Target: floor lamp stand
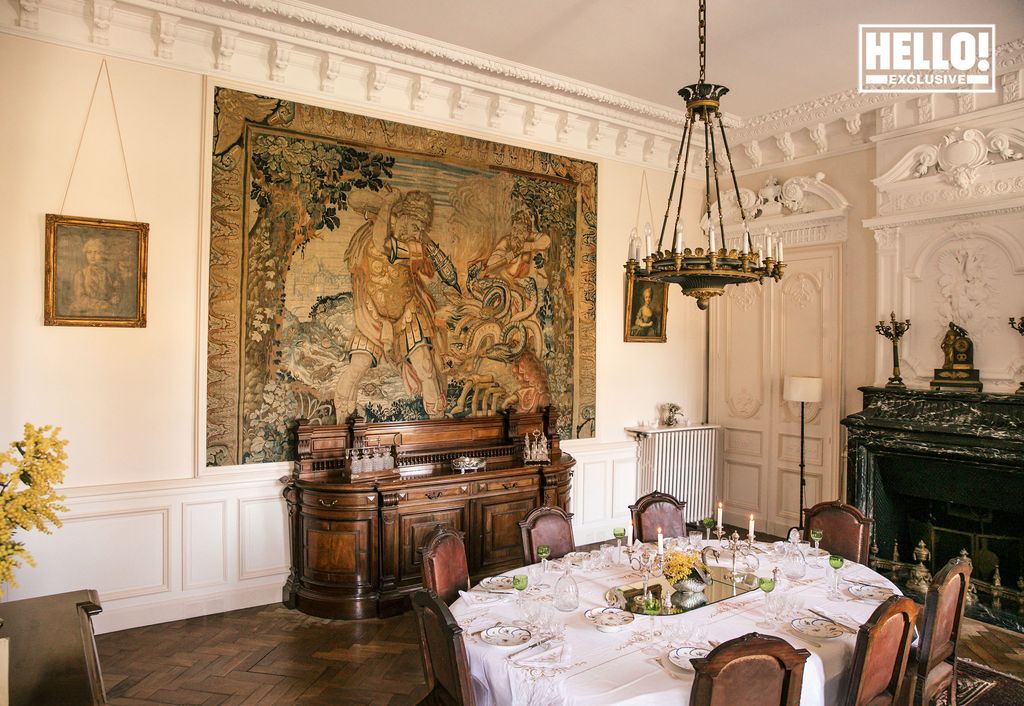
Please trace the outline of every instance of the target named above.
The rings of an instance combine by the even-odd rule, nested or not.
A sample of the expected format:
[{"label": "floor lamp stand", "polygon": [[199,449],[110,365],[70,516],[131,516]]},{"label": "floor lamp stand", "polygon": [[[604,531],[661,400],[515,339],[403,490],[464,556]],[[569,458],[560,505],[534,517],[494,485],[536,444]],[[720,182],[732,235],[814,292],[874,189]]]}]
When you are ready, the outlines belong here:
[{"label": "floor lamp stand", "polygon": [[799,516],[800,520],[799,525],[799,529],[802,535],[804,528],[804,513],[805,491],[806,480],[805,479],[805,463],[804,459],[805,445],[805,402],[801,401],[800,406],[801,411],[800,418],[800,451],[799,474]]}]

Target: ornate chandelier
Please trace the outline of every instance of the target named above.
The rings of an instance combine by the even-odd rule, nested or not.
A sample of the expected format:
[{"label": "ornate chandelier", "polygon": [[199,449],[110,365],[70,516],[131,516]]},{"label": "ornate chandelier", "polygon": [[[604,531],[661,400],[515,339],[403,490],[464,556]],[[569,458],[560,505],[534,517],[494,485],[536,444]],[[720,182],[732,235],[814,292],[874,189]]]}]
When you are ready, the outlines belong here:
[{"label": "ornate chandelier", "polygon": [[[728,91],[727,86],[705,83],[706,36],[706,0],[700,0],[698,28],[699,48],[699,81],[677,91],[686,102],[687,115],[674,169],[668,201],[656,249],[652,248],[651,234],[649,224],[643,244],[634,228],[630,238],[628,259],[625,265],[627,278],[679,284],[683,293],[696,299],[698,308],[706,311],[711,298],[722,295],[727,285],[761,282],[766,278],[781,279],[785,269],[781,240],[773,247],[772,238],[766,234],[763,254],[754,250],[720,111],[720,100]],[[690,145],[697,122],[703,123],[705,184],[703,229],[709,247],[683,248],[683,228],[680,222],[685,182],[690,160]],[[742,244],[739,251],[726,247],[723,217],[722,190],[719,183],[719,154],[715,134],[716,127],[720,134],[743,226]],[[663,249],[665,234],[678,182],[679,187],[671,249]],[[718,207],[712,215],[712,183]],[[715,228],[716,215],[718,223],[717,235]]]}]

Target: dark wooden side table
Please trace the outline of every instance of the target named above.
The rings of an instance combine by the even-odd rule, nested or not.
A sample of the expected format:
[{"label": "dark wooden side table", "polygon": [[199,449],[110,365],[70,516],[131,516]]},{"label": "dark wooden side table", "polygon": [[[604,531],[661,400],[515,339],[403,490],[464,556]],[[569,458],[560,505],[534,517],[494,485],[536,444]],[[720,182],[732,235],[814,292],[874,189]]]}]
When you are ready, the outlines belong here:
[{"label": "dark wooden side table", "polygon": [[70,706],[106,704],[106,700],[95,642],[91,616],[102,611],[96,590],[81,590],[71,592],[4,603],[0,603],[0,638],[9,638],[9,689],[11,706],[32,706],[53,705]]}]

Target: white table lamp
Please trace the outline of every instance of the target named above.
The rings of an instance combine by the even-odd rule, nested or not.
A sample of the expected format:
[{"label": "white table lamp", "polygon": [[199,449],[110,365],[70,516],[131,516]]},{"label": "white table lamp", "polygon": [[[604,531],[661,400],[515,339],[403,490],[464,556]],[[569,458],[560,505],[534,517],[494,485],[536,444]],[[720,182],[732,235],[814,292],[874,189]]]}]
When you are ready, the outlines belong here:
[{"label": "white table lamp", "polygon": [[805,474],[805,407],[806,403],[822,402],[823,384],[823,379],[814,377],[807,377],[787,376],[784,382],[783,399],[787,401],[800,403],[800,459],[799,468],[800,472],[799,505],[799,530],[804,530]]}]

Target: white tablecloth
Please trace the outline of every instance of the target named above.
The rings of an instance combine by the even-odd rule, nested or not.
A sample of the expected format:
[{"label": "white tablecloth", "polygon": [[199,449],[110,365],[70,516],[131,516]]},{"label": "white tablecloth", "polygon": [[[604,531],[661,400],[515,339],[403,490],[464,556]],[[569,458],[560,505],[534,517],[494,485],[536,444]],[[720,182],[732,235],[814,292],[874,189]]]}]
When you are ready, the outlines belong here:
[{"label": "white tablecloth", "polygon": [[[565,622],[568,659],[556,667],[519,667],[506,657],[517,648],[496,647],[483,642],[476,633],[498,622],[508,623],[523,617],[516,609],[514,598],[490,604],[479,604],[460,597],[451,609],[465,631],[470,667],[480,706],[571,704],[581,706],[618,705],[688,704],[693,672],[667,671],[650,655],[644,654],[635,637],[636,630],[647,628],[648,616],[637,616],[633,625],[614,633],[601,633],[583,617],[586,609],[606,606],[603,597],[606,589],[635,581],[640,575],[623,564],[588,572],[574,571],[580,594],[580,608],[573,613],[554,612]],[[757,590],[679,615],[654,618],[661,627],[674,620],[706,625],[708,641],[720,642],[752,632],[774,634],[812,653],[805,666],[801,705],[821,706],[837,703],[851,661],[856,636],[848,633],[832,639],[801,640],[785,622],[778,631],[756,626],[764,619],[764,594]],[[794,595],[809,618],[808,608],[818,608],[855,626],[866,621],[879,603],[853,599],[844,589],[842,601],[828,601],[824,567],[809,566],[805,579],[787,582],[781,589]],[[896,586],[865,566],[848,562],[842,577],[892,588]],[[773,565],[770,553],[761,554],[760,576],[769,575]],[[543,581],[553,586],[559,575],[548,572]],[[504,572],[508,576],[525,570]]]}]

